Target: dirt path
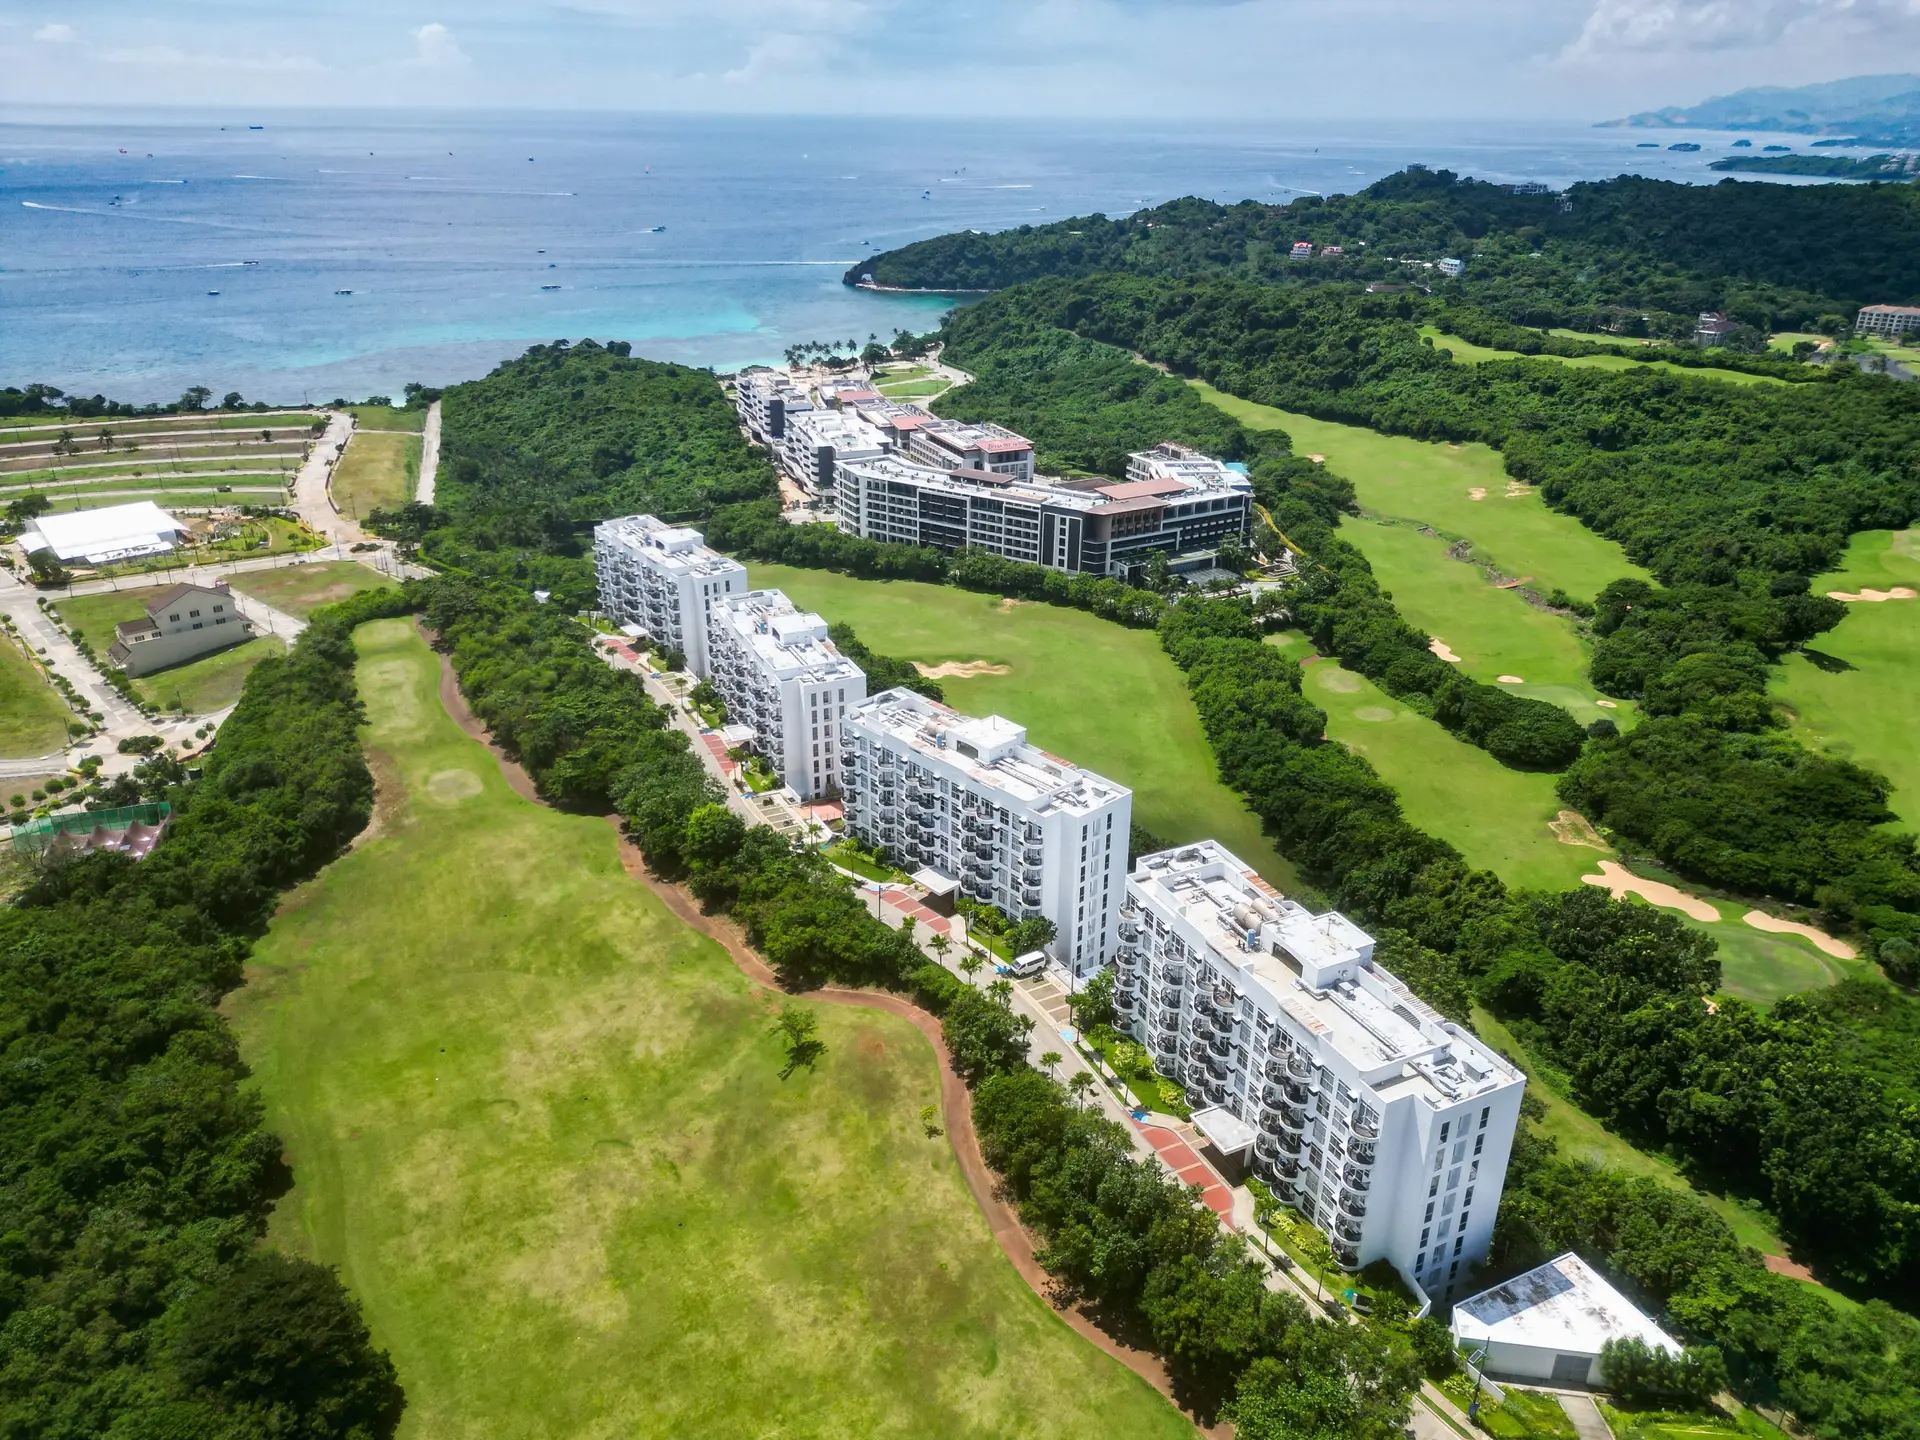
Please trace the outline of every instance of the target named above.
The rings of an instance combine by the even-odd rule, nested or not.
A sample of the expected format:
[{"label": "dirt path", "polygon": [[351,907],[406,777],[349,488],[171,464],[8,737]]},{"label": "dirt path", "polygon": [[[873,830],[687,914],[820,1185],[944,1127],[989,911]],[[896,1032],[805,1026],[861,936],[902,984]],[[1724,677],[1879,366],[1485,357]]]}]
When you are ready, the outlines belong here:
[{"label": "dirt path", "polygon": [[[927,1038],[940,1062],[943,1118],[955,1159],[997,1243],[1025,1282],[1078,1334],[1144,1379],[1178,1407],[1169,1373],[1157,1356],[1119,1342],[1075,1308],[1061,1308],[1050,1299],[1050,1276],[1036,1259],[1034,1243],[1012,1206],[999,1195],[996,1181],[981,1152],[965,1081],[954,1071],[938,1018],[901,996],[880,992],[832,987],[803,992],[806,999],[823,1003],[876,1010],[908,1020]],[[617,836],[622,863],[629,876],[648,887],[678,920],[720,945],[743,974],[756,984],[779,991],[776,975],[750,947],[740,927],[727,917],[705,914],[685,887],[663,881],[648,870],[641,851],[621,831],[618,815],[604,817]],[[526,768],[506,756],[468,706],[448,657],[442,653],[439,693],[442,704],[462,730],[492,753],[510,787],[522,798],[544,805]],[[1203,1435],[1229,1440],[1233,1430],[1225,1421],[1208,1428],[1194,1422]],[[416,626],[431,643],[433,635],[416,619]]]}]

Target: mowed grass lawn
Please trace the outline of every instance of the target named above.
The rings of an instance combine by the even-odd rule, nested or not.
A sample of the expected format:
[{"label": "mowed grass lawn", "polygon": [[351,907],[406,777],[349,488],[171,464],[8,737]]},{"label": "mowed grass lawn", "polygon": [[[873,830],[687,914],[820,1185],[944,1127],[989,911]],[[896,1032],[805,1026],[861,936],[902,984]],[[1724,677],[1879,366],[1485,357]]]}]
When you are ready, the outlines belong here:
[{"label": "mowed grass lawn", "polygon": [[1298,455],[1324,455],[1327,466],[1353,482],[1360,503],[1376,516],[1344,522],[1339,533],[1363,552],[1405,619],[1449,645],[1467,675],[1489,684],[1506,675],[1520,677],[1515,692],[1562,705],[1584,725],[1604,715],[1629,724],[1634,708],[1630,701],[1604,707],[1587,677],[1588,653],[1573,622],[1490,583],[1477,564],[1448,557],[1455,540],[1471,541],[1473,555],[1543,593],[1559,588],[1589,598],[1614,579],[1646,574],[1628,561],[1620,547],[1586,530],[1578,521],[1547,509],[1535,490],[1508,481],[1498,452],[1481,445],[1453,445],[1416,441],[1253,404],[1200,385],[1207,398],[1250,427],[1284,429]]},{"label": "mowed grass lawn", "polygon": [[39,757],[60,750],[68,740],[67,726],[76,716],[12,637],[0,636],[0,757],[15,758]]},{"label": "mowed grass lawn", "polygon": [[[1550,825],[1564,807],[1555,793],[1556,775],[1508,769],[1483,750],[1460,741],[1437,722],[1399,703],[1368,679],[1325,658],[1303,666],[1302,694],[1328,714],[1327,734],[1365,757],[1397,793],[1407,821],[1457,847],[1472,866],[1494,870],[1510,887],[1564,889],[1579,884],[1582,873],[1593,873],[1612,852],[1560,842]],[[1297,660],[1314,653],[1308,637],[1289,631],[1269,641]]]},{"label": "mowed grass lawn", "polygon": [[931,665],[973,661],[1007,667],[1008,673],[940,678],[950,705],[969,714],[997,713],[1028,727],[1031,742],[1133,789],[1133,820],[1171,844],[1216,838],[1284,892],[1296,887],[1297,871],[1279,854],[1243,802],[1220,781],[1181,672],[1167,658],[1153,632],[1127,629],[1083,612],[1039,603],[1016,603],[948,587],[897,581],[869,581],[821,571],[755,563],[754,584],[782,589],[801,607],[853,625],[865,643],[882,653]]},{"label": "mowed grass lawn", "polygon": [[[1713,367],[1693,367],[1676,365],[1666,361],[1641,361],[1624,354],[1567,357],[1545,354],[1532,356],[1478,345],[1444,333],[1432,326],[1423,326],[1419,332],[1432,340],[1437,347],[1448,349],[1459,363],[1477,364],[1492,360],[1530,359],[1562,364],[1570,367],[1609,370],[1658,370],[1676,374],[1746,385],[1788,383],[1775,377]],[[1615,337],[1603,337],[1555,331],[1566,336],[1616,346],[1621,344]]]},{"label": "mowed grass lawn", "polygon": [[[1852,602],[1839,627],[1811,641],[1810,648],[1830,661],[1824,669],[1800,653],[1789,654],[1776,674],[1774,693],[1792,712],[1796,732],[1811,743],[1885,775],[1894,783],[1889,803],[1905,828],[1920,826],[1920,600],[1897,599],[1876,603]],[[1888,591],[1898,586],[1920,590],[1920,530],[1864,532],[1853,537],[1841,571],[1815,580],[1814,593]]]},{"label": "mowed grass lawn", "polygon": [[[272,636],[258,635],[243,643],[133,680],[134,687],[152,704],[193,715],[213,713],[235,702],[250,670],[264,658],[284,652],[284,642]],[[145,615],[150,598],[168,587],[164,585],[68,598],[52,607],[65,623],[80,630],[104,666],[118,623]]]},{"label": "mowed grass lawn", "polygon": [[333,502],[342,513],[362,518],[375,509],[395,509],[413,497],[421,460],[422,440],[419,434],[355,430],[333,473],[331,484]]},{"label": "mowed grass lawn", "polygon": [[294,1185],[272,1217],[270,1241],[339,1268],[407,1387],[409,1440],[545,1440],[549,1437],[844,1436],[1190,1437],[1191,1425],[1139,1379],[1080,1339],[1027,1288],[996,1246],[942,1137],[924,1133],[918,1111],[938,1099],[938,1067],[928,1042],[906,1022],[862,1010],[816,1006],[825,1058],[783,1083],[775,1001],[622,871],[613,830],[600,819],[555,813],[513,795],[488,752],[454,727],[438,701],[439,663],[404,619],[361,627],[359,675],[382,816],[352,852],[288,897],[229,1004],[244,1055],[291,1162]]},{"label": "mowed grass lawn", "polygon": [[350,405],[344,408],[355,417],[357,427],[379,431],[405,431],[420,433],[424,431],[427,407],[413,408],[367,405]]},{"label": "mowed grass lawn", "polygon": [[327,561],[238,574],[231,577],[233,587],[273,608],[302,619],[322,605],[339,601],[366,590],[391,587],[395,581],[355,561]]}]

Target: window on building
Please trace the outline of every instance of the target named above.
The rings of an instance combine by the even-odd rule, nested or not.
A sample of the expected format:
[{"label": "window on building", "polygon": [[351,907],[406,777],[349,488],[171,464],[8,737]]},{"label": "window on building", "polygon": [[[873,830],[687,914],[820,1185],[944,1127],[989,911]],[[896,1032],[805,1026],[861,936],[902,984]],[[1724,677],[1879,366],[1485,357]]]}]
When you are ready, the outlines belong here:
[{"label": "window on building", "polygon": [[1484,1130],[1487,1126],[1489,1122],[1490,1112],[1490,1106],[1483,1107],[1479,1121],[1479,1129]]},{"label": "window on building", "polygon": [[201,615],[201,611],[197,609],[193,609],[188,612],[190,618],[196,618]]},{"label": "window on building", "polygon": [[1443,1146],[1447,1143],[1452,1122],[1443,1122],[1439,1138],[1439,1143]]},{"label": "window on building", "polygon": [[169,621],[178,621],[182,618],[179,613],[170,613],[168,616]]},{"label": "window on building", "polygon": [[1477,1157],[1482,1152],[1484,1145],[1485,1135],[1476,1137],[1474,1149],[1474,1153]]},{"label": "window on building", "polygon": [[1437,1175],[1430,1181],[1429,1194],[1430,1198],[1437,1194],[1439,1185],[1439,1178]]},{"label": "window on building", "polygon": [[1430,1223],[1434,1216],[1435,1205],[1432,1201],[1426,1207],[1423,1219],[1423,1223]]},{"label": "window on building", "polygon": [[[1455,1239],[1452,1254],[1457,1257],[1462,1253],[1464,1242],[1464,1236]],[[1453,1269],[1457,1272],[1457,1263]]]}]

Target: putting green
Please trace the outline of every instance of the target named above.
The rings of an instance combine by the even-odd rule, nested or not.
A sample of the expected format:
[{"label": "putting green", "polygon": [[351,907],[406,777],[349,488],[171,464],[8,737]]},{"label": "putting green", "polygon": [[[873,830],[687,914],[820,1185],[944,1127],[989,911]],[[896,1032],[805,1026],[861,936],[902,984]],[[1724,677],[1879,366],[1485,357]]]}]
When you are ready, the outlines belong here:
[{"label": "putting green", "polygon": [[1273,845],[1239,797],[1220,781],[1181,672],[1169,661],[1153,632],[1127,629],[1083,612],[1039,603],[1013,602],[948,587],[901,581],[869,581],[828,572],[754,563],[754,584],[783,589],[799,606],[851,624],[873,650],[933,666],[978,660],[1006,671],[940,678],[950,705],[971,714],[998,713],[1028,727],[1031,742],[1133,789],[1133,819],[1170,844],[1216,838],[1284,892],[1297,887],[1297,872]]},{"label": "putting green", "polygon": [[903,1019],[837,1006],[814,1006],[826,1057],[782,1083],[780,1043],[768,1032],[777,1003],[624,872],[609,825],[519,800],[486,751],[452,724],[438,700],[439,662],[403,619],[361,627],[359,673],[381,814],[353,851],[287,898],[230,1004],[239,1039],[296,1182],[271,1219],[271,1241],[338,1267],[407,1386],[409,1440],[551,1437],[1085,1435],[1090,1415],[1108,1437],[1191,1437],[1191,1424],[1134,1375],[1075,1335],[1016,1275],[971,1199],[945,1136],[928,1136],[918,1112],[939,1097],[939,1073],[928,1042]]},{"label": "putting green", "polygon": [[[1920,644],[1920,599],[1890,599],[1880,602],[1854,601],[1841,625],[1811,643],[1813,655],[1789,654],[1777,675],[1774,692],[1792,711],[1795,732],[1813,744],[1888,776],[1894,787],[1889,803],[1908,829],[1920,824]],[[1920,529],[1867,531],[1853,536],[1840,571],[1815,579],[1814,592],[1892,592],[1897,586],[1920,591]]]}]

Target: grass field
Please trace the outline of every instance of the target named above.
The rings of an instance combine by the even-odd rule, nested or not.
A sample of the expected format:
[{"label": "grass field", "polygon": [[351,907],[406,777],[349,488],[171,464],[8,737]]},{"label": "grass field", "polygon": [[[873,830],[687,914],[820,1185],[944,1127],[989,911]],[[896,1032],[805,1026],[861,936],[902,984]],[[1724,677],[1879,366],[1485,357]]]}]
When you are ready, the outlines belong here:
[{"label": "grass field", "polygon": [[883,395],[898,399],[913,399],[930,397],[941,394],[950,387],[946,381],[933,379],[881,384],[880,388]]},{"label": "grass field", "polygon": [[413,497],[421,459],[422,441],[419,435],[356,431],[334,470],[331,485],[333,501],[341,512],[359,518],[376,509],[395,509]]},{"label": "grass field", "polygon": [[287,474],[299,468],[299,454],[275,455],[257,451],[247,454],[195,460],[166,460],[143,456],[128,457],[110,464],[17,471],[0,474],[4,490],[17,491],[26,488],[55,489],[123,481],[133,479],[159,484],[173,483],[167,477],[205,477],[211,474],[244,473]]},{"label": "grass field", "polygon": [[[1511,887],[1565,889],[1575,885],[1611,852],[1561,842],[1549,826],[1563,807],[1554,790],[1556,775],[1509,770],[1482,749],[1463,743],[1435,721],[1405,707],[1364,677],[1324,658],[1304,667],[1303,694],[1328,714],[1327,734],[1366,757],[1398,794],[1407,820],[1456,846],[1473,866],[1495,870]],[[1310,640],[1294,631],[1273,640],[1296,659],[1312,652]]]},{"label": "grass field", "polygon": [[356,561],[327,561],[238,574],[230,577],[233,588],[287,614],[304,619],[322,605],[342,600],[362,591],[393,586],[395,581]]},{"label": "grass field", "polygon": [[351,405],[344,408],[355,416],[357,426],[378,431],[408,431],[416,434],[423,432],[427,413],[424,407],[416,409],[363,405]]},{"label": "grass field", "polygon": [[[1891,600],[1879,603],[1852,603],[1838,628],[1812,641],[1811,649],[1835,662],[1823,670],[1802,654],[1789,654],[1777,676],[1774,694],[1788,706],[1795,719],[1795,731],[1806,740],[1886,775],[1894,783],[1890,804],[1908,829],[1920,825],[1920,638],[1920,600]],[[1853,537],[1841,571],[1815,580],[1815,594],[1836,590],[1858,594],[1864,587],[1886,592],[1898,585],[1920,590],[1920,529],[1864,532]]]},{"label": "grass field", "polygon": [[75,417],[51,420],[45,417],[16,417],[0,421],[0,441],[20,443],[45,437],[56,438],[61,430],[71,430],[77,440],[90,441],[104,429],[118,436],[201,429],[257,429],[265,426],[277,429],[291,424],[310,423],[320,417],[305,411],[270,411],[255,413],[220,413],[180,414],[132,419],[125,417]]},{"label": "grass field", "polygon": [[0,635],[0,758],[27,758],[51,754],[66,745],[68,724],[75,718],[71,710],[13,639]]},{"label": "grass field", "polygon": [[1329,467],[1352,482],[1361,505],[1384,516],[1420,521],[1451,537],[1472,540],[1477,557],[1516,578],[1526,576],[1544,593],[1558,587],[1579,598],[1590,598],[1608,583],[1623,576],[1646,577],[1618,545],[1591,532],[1576,519],[1549,509],[1534,488],[1509,482],[1499,452],[1485,445],[1431,443],[1326,421],[1249,402],[1195,382],[1204,397],[1251,428],[1286,430],[1298,455],[1323,454]]},{"label": "grass field", "polygon": [[[263,659],[284,652],[284,642],[271,636],[258,636],[241,644],[153,674],[133,679],[134,688],[152,704],[193,715],[213,713],[235,702],[250,670]],[[117,623],[144,615],[149,598],[165,586],[70,597],[52,606],[64,622],[79,629],[104,665]]]},{"label": "grass field", "polygon": [[285,902],[229,1006],[274,1131],[285,1140],[295,1184],[271,1220],[270,1242],[338,1267],[408,1390],[407,1440],[532,1440],[556,1437],[1084,1436],[1091,1422],[1111,1440],[1191,1437],[1191,1425],[1138,1379],[1076,1336],[1025,1286],[994,1243],[942,1136],[926,1135],[918,1111],[938,1099],[938,1070],[928,1043],[904,1021],[850,1008],[815,1006],[825,1058],[782,1083],[772,1000],[623,872],[611,829],[599,819],[555,813],[514,797],[487,752],[450,723],[436,698],[440,664],[404,620],[361,628],[359,677],[383,799],[375,833]]},{"label": "grass field", "polygon": [[1830,343],[1833,337],[1813,332],[1779,332],[1768,337],[1768,345],[1771,350],[1781,352],[1789,356],[1795,344],[1803,342],[1819,345]]},{"label": "grass field", "polygon": [[[1624,354],[1566,357],[1547,354],[1531,355],[1485,347],[1444,333],[1432,326],[1422,326],[1419,333],[1433,340],[1435,345],[1449,350],[1457,362],[1477,364],[1492,360],[1533,359],[1574,367],[1613,371],[1636,370],[1654,370],[1745,385],[1788,383],[1775,377],[1709,367],[1679,366],[1666,361],[1641,361]],[[1616,337],[1575,336],[1568,332],[1553,332],[1610,345],[1621,344]]]},{"label": "grass field", "polygon": [[49,509],[56,513],[98,508],[150,499],[170,512],[250,504],[255,505],[280,506],[286,503],[287,491],[283,488],[270,488],[247,485],[245,477],[236,477],[242,482],[229,491],[222,492],[188,489],[142,490],[130,485],[125,493],[113,494],[104,493],[54,496]]},{"label": "grass field", "polygon": [[941,679],[950,704],[973,715],[996,712],[1029,727],[1032,742],[1134,789],[1133,819],[1172,844],[1214,837],[1284,891],[1294,888],[1297,874],[1262,832],[1257,820],[1219,779],[1182,676],[1165,655],[1152,632],[1128,630],[1082,612],[1041,604],[1014,604],[957,589],[906,582],[871,582],[821,571],[754,564],[754,584],[784,589],[799,606],[853,625],[863,641],[879,652],[928,663],[979,661],[1010,667],[1007,674]]}]

